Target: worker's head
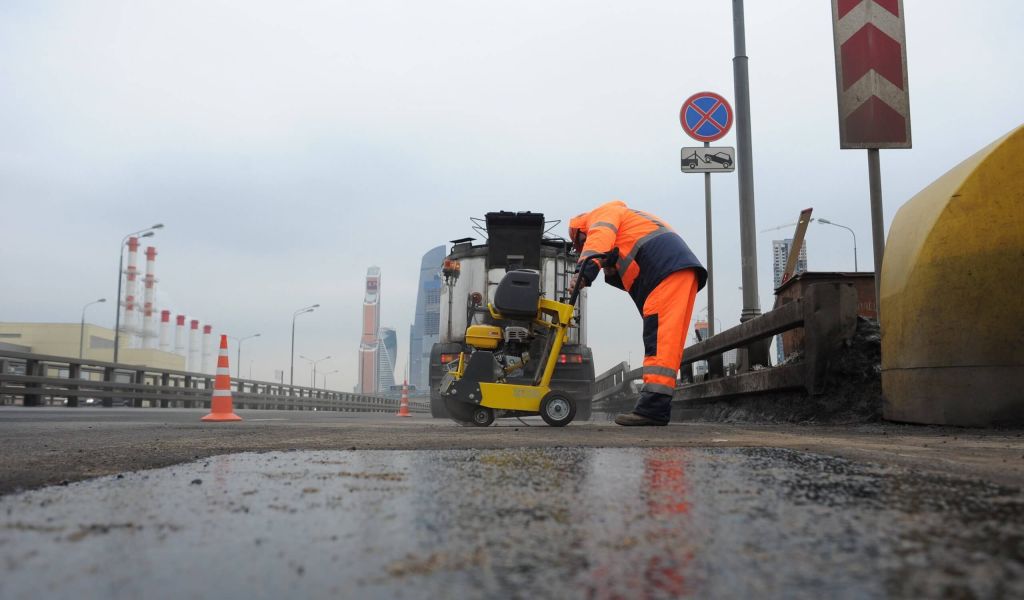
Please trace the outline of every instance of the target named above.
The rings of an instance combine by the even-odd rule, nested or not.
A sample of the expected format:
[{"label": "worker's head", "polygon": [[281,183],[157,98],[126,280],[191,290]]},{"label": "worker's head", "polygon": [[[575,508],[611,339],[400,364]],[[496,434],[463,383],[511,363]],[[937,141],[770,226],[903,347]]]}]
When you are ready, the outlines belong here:
[{"label": "worker's head", "polygon": [[589,228],[589,213],[582,213],[569,220],[569,239],[575,249],[578,253],[582,251],[583,246],[586,242],[587,232]]}]

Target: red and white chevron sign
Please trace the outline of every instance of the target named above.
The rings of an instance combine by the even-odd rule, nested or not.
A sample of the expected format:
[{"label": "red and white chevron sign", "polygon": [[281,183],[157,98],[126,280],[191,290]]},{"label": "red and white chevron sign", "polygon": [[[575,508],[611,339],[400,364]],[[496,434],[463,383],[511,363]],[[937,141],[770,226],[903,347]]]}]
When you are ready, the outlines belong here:
[{"label": "red and white chevron sign", "polygon": [[841,149],[882,148],[912,148],[903,4],[902,0],[832,0]]}]

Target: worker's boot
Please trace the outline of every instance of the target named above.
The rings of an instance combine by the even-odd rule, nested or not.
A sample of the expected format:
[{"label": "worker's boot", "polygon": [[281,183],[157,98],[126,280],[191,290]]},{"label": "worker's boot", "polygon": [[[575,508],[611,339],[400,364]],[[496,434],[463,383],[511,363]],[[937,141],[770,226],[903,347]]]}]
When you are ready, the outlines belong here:
[{"label": "worker's boot", "polygon": [[624,426],[662,426],[667,425],[667,421],[662,421],[651,419],[645,416],[634,413],[624,413],[616,416],[615,423]]},{"label": "worker's boot", "polygon": [[672,396],[646,391],[642,392],[632,413],[618,415],[615,420],[617,424],[625,426],[658,426],[665,425],[669,422]]}]

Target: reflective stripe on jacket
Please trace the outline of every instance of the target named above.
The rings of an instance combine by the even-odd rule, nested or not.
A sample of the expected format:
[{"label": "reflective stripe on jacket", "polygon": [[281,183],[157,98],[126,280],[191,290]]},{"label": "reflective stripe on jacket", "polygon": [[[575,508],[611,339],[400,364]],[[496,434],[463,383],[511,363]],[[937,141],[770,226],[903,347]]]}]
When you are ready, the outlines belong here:
[{"label": "reflective stripe on jacket", "polygon": [[697,270],[698,290],[706,286],[707,272],[681,237],[662,220],[646,212],[631,209],[622,201],[613,201],[600,206],[589,213],[573,219],[569,226],[586,231],[587,237],[580,256],[581,261],[598,254],[609,257],[604,263],[607,282],[628,292],[641,312],[648,295],[667,276],[677,271],[691,268]]}]

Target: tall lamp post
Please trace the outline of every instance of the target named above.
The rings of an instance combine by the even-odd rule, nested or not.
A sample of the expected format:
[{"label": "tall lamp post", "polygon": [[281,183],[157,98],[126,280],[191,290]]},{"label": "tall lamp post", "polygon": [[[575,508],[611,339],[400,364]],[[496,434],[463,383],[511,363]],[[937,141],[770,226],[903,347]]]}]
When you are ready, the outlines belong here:
[{"label": "tall lamp post", "polygon": [[115,304],[115,328],[113,358],[114,363],[118,363],[119,349],[120,321],[120,312],[122,288],[123,260],[124,255],[123,250],[125,245],[130,238],[136,236],[140,238],[152,237],[155,231],[164,227],[163,223],[159,223],[152,226],[126,235],[122,240],[119,246],[119,258],[118,277],[117,296]]},{"label": "tall lamp post", "polygon": [[85,314],[86,308],[94,304],[107,302],[105,298],[101,298],[99,299],[88,303],[83,306],[82,313],[80,329],[80,340],[79,359],[83,358],[84,346],[84,336]]},{"label": "tall lamp post", "polygon": [[327,376],[331,374],[336,373],[340,371],[340,369],[335,369],[333,370],[322,374],[323,380],[323,382],[322,389],[326,390],[327,388]]},{"label": "tall lamp post", "polygon": [[[241,354],[242,342],[256,337],[260,337],[261,333],[257,333],[242,338],[238,338],[231,336],[227,336],[230,338],[235,340],[237,345],[236,375],[236,378],[240,378]],[[251,373],[251,367],[250,370]]]},{"label": "tall lamp post", "polygon": [[855,272],[859,272],[858,264],[856,235],[853,229],[844,225],[839,224],[820,217],[816,219],[817,221],[824,224],[832,225],[838,227],[843,228],[849,231],[853,237],[854,258],[855,266]]},{"label": "tall lamp post", "polygon": [[315,304],[298,310],[293,313],[291,337],[290,372],[289,385],[294,385],[294,369],[295,323],[297,316],[313,311],[321,305]]},{"label": "tall lamp post", "polygon": [[312,366],[312,380],[311,384],[314,389],[316,388],[315,384],[316,374],[316,365],[320,362],[333,358],[330,356],[326,356],[322,358],[318,359],[312,359],[306,356],[300,355],[299,357],[310,362]]}]

